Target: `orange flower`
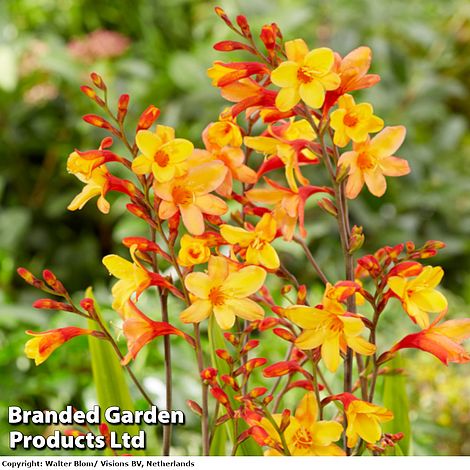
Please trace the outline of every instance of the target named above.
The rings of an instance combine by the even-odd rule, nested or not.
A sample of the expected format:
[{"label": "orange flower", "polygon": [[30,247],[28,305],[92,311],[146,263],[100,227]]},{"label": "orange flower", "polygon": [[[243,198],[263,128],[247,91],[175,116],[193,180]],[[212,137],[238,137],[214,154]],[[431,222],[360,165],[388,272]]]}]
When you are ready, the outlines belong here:
[{"label": "orange flower", "polygon": [[345,94],[338,99],[338,109],[331,113],[330,119],[331,127],[335,130],[334,137],[334,142],[337,146],[342,147],[346,146],[350,140],[357,143],[365,141],[370,133],[374,133],[380,131],[384,126],[383,120],[373,114],[373,107],[368,103],[355,104],[354,98],[350,95]]},{"label": "orange flower", "polygon": [[[343,429],[340,423],[333,421],[317,421],[318,415],[318,406],[314,392],[307,392],[299,403],[294,416],[289,417],[289,423],[283,432],[285,440],[287,444],[290,455],[295,456],[341,456],[345,455],[344,451],[338,446],[334,442],[340,439]],[[261,428],[268,434],[263,436],[262,444],[271,448],[265,452],[265,456],[277,456],[281,455],[282,443],[278,431],[268,419],[263,417],[259,420],[253,416],[247,419],[251,426]],[[279,428],[283,420],[283,414],[274,414],[273,418]]]},{"label": "orange flower", "polygon": [[340,282],[333,286],[327,283],[322,303],[322,308],[299,305],[287,307],[283,311],[288,318],[304,329],[296,341],[296,347],[309,350],[321,346],[321,355],[327,368],[332,372],[336,371],[341,360],[340,351],[345,352],[348,347],[359,354],[372,355],[375,351],[375,346],[359,336],[365,327],[363,321],[356,315],[348,313],[342,302],[348,297],[355,294],[357,287],[354,283],[346,282]]},{"label": "orange flower", "polygon": [[139,351],[148,343],[159,336],[174,335],[180,336],[194,346],[194,340],[183,332],[166,322],[159,322],[151,320],[129,300],[124,306],[124,312],[123,333],[127,340],[128,352],[122,361],[122,365],[127,365],[133,359],[135,359]]},{"label": "orange flower", "polygon": [[122,315],[124,315],[123,307],[135,293],[136,301],[144,290],[150,286],[153,285],[167,288],[175,295],[181,298],[181,294],[170,282],[160,275],[146,270],[136,256],[137,244],[130,247],[130,252],[133,262],[131,262],[117,255],[112,254],[104,257],[102,261],[110,273],[119,279],[117,283],[112,288],[113,301],[112,307]]},{"label": "orange flower", "polygon": [[26,333],[35,337],[27,342],[24,350],[27,357],[35,360],[35,364],[39,365],[45,361],[52,353],[56,349],[66,342],[75,337],[81,335],[87,335],[92,334],[95,336],[99,337],[100,333],[93,330],[74,327],[66,327],[42,332],[25,331]]},{"label": "orange flower", "polygon": [[335,90],[327,92],[324,107],[324,113],[328,111],[336,102],[341,95],[352,91],[371,87],[380,80],[379,75],[373,74],[367,74],[372,60],[372,53],[369,47],[362,46],[353,50],[343,58],[337,53],[335,53],[335,62],[334,71],[339,74],[341,81],[340,86]]},{"label": "orange flower", "polygon": [[[280,160],[281,165],[285,167],[286,178],[290,188],[294,191],[298,190],[296,179],[302,184],[308,184],[308,180],[301,175],[299,164],[301,159],[305,163],[318,163],[318,159],[308,147],[311,142],[317,137],[310,124],[305,120],[296,121],[292,120],[286,124],[268,127],[267,135],[255,137],[245,137],[244,141],[246,146],[255,150],[268,156],[267,160],[263,166],[271,165],[276,166],[275,159]],[[265,169],[260,168],[259,174]]]},{"label": "orange flower", "polygon": [[413,322],[417,323],[423,329],[429,327],[429,312],[441,312],[447,309],[447,301],[443,294],[435,289],[440,282],[444,274],[441,267],[426,266],[414,279],[406,279],[401,276],[392,276],[388,278],[387,283],[394,294],[401,300],[403,308],[408,314]]},{"label": "orange flower", "polygon": [[346,431],[347,441],[347,446],[352,449],[357,443],[359,437],[369,443],[374,444],[381,438],[382,434],[381,423],[387,422],[393,419],[393,413],[387,409],[371,403],[356,399],[351,401],[346,408],[347,423],[348,423]]},{"label": "orange flower", "polygon": [[365,183],[372,194],[378,197],[382,196],[385,192],[386,188],[386,183],[385,176],[402,176],[409,173],[410,169],[407,161],[392,155],[401,145],[405,137],[406,131],[403,126],[397,126],[393,127],[387,127],[371,140],[369,139],[364,142],[354,143],[353,150],[342,154],[339,160],[338,164],[349,168],[348,177],[346,187],[346,194],[348,198],[352,199],[356,198]]},{"label": "orange flower", "polygon": [[229,262],[226,258],[212,256],[209,261],[207,274],[199,272],[189,274],[184,281],[187,289],[193,296],[192,304],[182,312],[180,318],[185,323],[198,323],[209,317],[212,312],[217,322],[222,329],[228,329],[233,326],[236,316],[252,321],[262,319],[264,315],[264,310],[260,305],[248,298],[262,287],[267,273],[262,268],[255,266],[242,267],[239,271],[231,272],[229,268]]},{"label": "orange flower", "polygon": [[297,191],[281,186],[273,180],[265,178],[266,181],[272,188],[258,188],[247,191],[245,195],[249,201],[270,205],[275,205],[272,211],[272,215],[285,240],[289,241],[293,238],[298,220],[299,223],[299,229],[301,236],[305,238],[306,234],[304,223],[304,210],[306,201],[310,196],[319,192],[330,192],[329,188],[313,186],[303,186]]},{"label": "orange flower", "polygon": [[276,222],[270,214],[266,212],[253,230],[246,230],[240,227],[236,227],[224,224],[220,228],[220,232],[223,238],[229,243],[233,245],[237,244],[242,247],[246,248],[246,262],[249,264],[265,266],[268,269],[277,269],[280,265],[280,261],[275,249],[271,246],[270,242],[274,240],[276,233]]},{"label": "orange flower", "polygon": [[307,46],[301,38],[296,40],[286,42],[285,47],[288,60],[280,64],[271,74],[271,81],[281,89],[276,98],[276,106],[281,111],[287,111],[293,108],[301,99],[308,105],[314,108],[320,108],[324,102],[326,90],[335,90],[340,84],[340,77],[333,71],[334,61],[334,52],[327,48],[320,48],[309,51]]},{"label": "orange flower", "polygon": [[185,139],[175,138],[175,133],[173,128],[167,126],[157,125],[155,133],[148,130],[140,130],[136,136],[136,143],[142,154],[133,160],[132,164],[132,168],[135,173],[140,175],[152,173],[158,182],[166,182],[175,177],[181,176],[187,172],[187,165],[186,161],[188,157],[192,152],[194,148],[192,143]]},{"label": "orange flower", "polygon": [[162,199],[159,208],[159,216],[165,220],[170,218],[178,212],[181,214],[183,222],[185,226],[192,235],[201,235],[204,231],[204,223],[203,214],[218,215],[223,215],[227,210],[227,204],[219,198],[209,193],[218,188],[225,178],[227,170],[223,163],[219,161],[212,161],[190,169],[185,176],[163,183],[154,183],[154,189],[157,196]]},{"label": "orange flower", "polygon": [[429,327],[417,333],[411,334],[405,337],[391,348],[390,353],[393,353],[401,349],[410,348],[416,348],[428,352],[436,357],[447,366],[449,362],[460,363],[470,362],[470,355],[461,345],[462,342],[470,337],[470,318],[449,320],[438,325],[439,317]]},{"label": "orange flower", "polygon": [[183,266],[192,266],[198,264],[206,263],[209,259],[211,253],[206,241],[201,238],[193,237],[185,233],[182,238],[180,243],[181,247],[178,256],[178,263]]}]

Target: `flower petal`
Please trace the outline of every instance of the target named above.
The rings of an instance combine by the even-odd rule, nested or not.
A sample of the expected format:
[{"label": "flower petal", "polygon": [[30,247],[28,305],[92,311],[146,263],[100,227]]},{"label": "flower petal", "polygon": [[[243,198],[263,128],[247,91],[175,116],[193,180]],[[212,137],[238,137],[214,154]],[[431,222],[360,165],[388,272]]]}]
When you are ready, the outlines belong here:
[{"label": "flower petal", "polygon": [[389,176],[401,176],[409,174],[411,170],[408,161],[395,157],[391,156],[389,157],[383,158],[379,161],[379,165],[384,175]]},{"label": "flower petal", "polygon": [[320,108],[323,104],[325,96],[325,91],[322,85],[319,80],[314,79],[309,83],[302,83],[299,88],[299,94],[302,99],[305,103],[313,108]]},{"label": "flower petal", "polygon": [[190,234],[194,235],[203,235],[205,228],[204,221],[202,213],[199,207],[194,204],[188,204],[190,205],[179,206],[180,211],[182,218],[183,223],[187,229]]},{"label": "flower petal", "polygon": [[277,95],[275,101],[276,106],[280,111],[284,112],[288,111],[294,107],[300,100],[300,96],[299,91],[297,87],[289,87],[287,88],[282,88]]},{"label": "flower petal", "polygon": [[185,285],[189,292],[194,295],[200,299],[208,299],[209,293],[213,283],[209,276],[207,274],[199,272],[194,273],[187,274],[185,281]]},{"label": "flower petal", "polygon": [[298,81],[297,74],[299,69],[299,65],[295,62],[287,61],[280,64],[276,69],[272,71],[271,75],[271,79],[272,83],[280,87],[295,87]]},{"label": "flower petal", "polygon": [[208,318],[212,310],[212,305],[210,301],[206,300],[197,300],[193,303],[180,314],[180,319],[185,323],[198,323]]},{"label": "flower petal", "polygon": [[339,349],[339,335],[332,335],[324,339],[321,350],[321,354],[327,368],[331,372],[335,372],[338,368],[341,359]]},{"label": "flower petal", "polygon": [[385,128],[370,141],[370,150],[380,159],[392,156],[397,149],[401,146],[405,138],[406,132],[406,128],[403,126],[390,126]]},{"label": "flower petal", "polygon": [[162,143],[161,139],[154,133],[148,130],[140,130],[136,136],[136,143],[140,151],[148,157],[153,158],[154,154],[155,154]]},{"label": "flower petal", "polygon": [[265,314],[264,310],[260,305],[253,301],[249,299],[226,299],[225,304],[229,306],[236,315],[246,320],[251,321],[259,320],[263,319]]},{"label": "flower petal", "polygon": [[235,322],[236,317],[234,312],[232,308],[226,302],[222,305],[218,306],[214,306],[213,309],[216,320],[218,324],[222,330],[226,330],[232,328]]},{"label": "flower petal", "polygon": [[248,297],[258,291],[263,286],[266,276],[266,272],[263,268],[256,266],[248,266],[236,272],[229,274],[223,286],[223,290],[231,297],[240,298]]}]

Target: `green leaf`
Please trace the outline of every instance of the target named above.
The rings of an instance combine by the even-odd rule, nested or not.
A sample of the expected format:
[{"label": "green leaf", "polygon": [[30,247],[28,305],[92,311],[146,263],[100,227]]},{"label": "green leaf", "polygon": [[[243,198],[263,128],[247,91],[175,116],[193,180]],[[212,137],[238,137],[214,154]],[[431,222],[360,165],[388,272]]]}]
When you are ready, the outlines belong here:
[{"label": "green leaf", "polygon": [[[384,377],[383,390],[383,402],[384,406],[393,412],[394,416],[393,420],[383,425],[384,432],[391,433],[396,433],[400,432],[404,433],[404,438],[397,443],[401,450],[396,451],[396,455],[409,455],[410,451],[411,431],[411,427],[409,417],[409,406],[406,388],[406,380],[405,376],[401,374],[395,375],[388,375]],[[389,362],[389,367],[399,369],[403,367],[403,362],[399,354]],[[397,453],[401,451],[401,454]]]},{"label": "green leaf", "polygon": [[[123,368],[111,344],[107,341],[105,341],[89,336],[89,345],[91,358],[93,377],[96,389],[98,399],[98,403],[102,412],[112,406],[119,406],[121,410],[127,410],[134,411],[134,404],[125,377]],[[110,431],[115,431],[119,437],[127,431],[130,435],[138,435],[139,429],[138,425],[112,425],[108,423]],[[85,295],[95,301],[95,306],[97,315],[101,315],[98,305],[93,295],[92,289],[88,288]],[[144,451],[133,450],[132,455],[145,455]],[[89,328],[95,328],[95,324],[92,320],[88,320]],[[106,453],[112,455],[111,451],[107,449]],[[128,453],[128,450],[123,449],[122,453]]]},{"label": "green leaf", "polygon": [[[228,349],[222,332],[215,319],[214,315],[210,316],[208,332],[212,363],[213,367],[217,369],[220,375],[226,374],[230,374],[230,369],[227,363],[216,355],[215,352],[218,349]],[[211,444],[210,455],[226,455],[227,440],[231,440],[231,445],[234,445],[237,437],[233,420],[230,420],[222,425],[217,427]],[[261,449],[252,439],[248,439],[239,445],[236,455],[253,456],[262,455]],[[234,397],[235,393],[229,386],[225,390],[233,406],[237,403]],[[240,419],[238,422],[238,435],[248,427]],[[224,413],[223,409],[220,414]]]}]

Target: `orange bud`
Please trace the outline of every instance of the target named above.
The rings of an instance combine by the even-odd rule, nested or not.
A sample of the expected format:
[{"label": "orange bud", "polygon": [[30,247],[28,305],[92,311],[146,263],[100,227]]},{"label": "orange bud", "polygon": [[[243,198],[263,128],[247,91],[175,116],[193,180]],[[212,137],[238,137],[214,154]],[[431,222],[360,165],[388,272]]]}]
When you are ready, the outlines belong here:
[{"label": "orange bud", "polygon": [[110,148],[112,146],[113,142],[113,141],[112,137],[108,136],[104,138],[103,138],[98,149],[103,150]]},{"label": "orange bud", "polygon": [[269,378],[282,376],[296,372],[301,370],[301,369],[298,363],[294,361],[283,361],[276,363],[269,366],[263,370],[263,376]]},{"label": "orange bud", "polygon": [[233,363],[233,359],[227,351],[223,349],[216,349],[215,352],[217,356],[225,361],[230,364]]},{"label": "orange bud", "polygon": [[389,276],[411,277],[419,275],[422,271],[423,267],[420,263],[412,261],[408,261],[397,264],[394,268],[389,271]]},{"label": "orange bud", "polygon": [[73,312],[74,310],[72,306],[68,304],[63,302],[59,302],[51,299],[37,299],[32,305],[33,307],[38,309],[55,310],[66,311]]},{"label": "orange bud", "polygon": [[252,38],[251,30],[250,29],[246,16],[242,15],[238,15],[236,18],[236,21],[238,25],[241,29],[243,35],[247,38]]},{"label": "orange bud", "polygon": [[266,387],[255,387],[254,389],[249,392],[248,397],[254,399],[255,399],[265,394],[268,390]]},{"label": "orange bud", "polygon": [[226,52],[238,50],[245,50],[252,53],[255,53],[254,49],[251,47],[242,43],[237,41],[225,40],[226,41],[221,41],[216,43],[213,47],[216,51]]},{"label": "orange bud", "polygon": [[286,409],[282,412],[281,418],[281,422],[279,427],[281,432],[284,432],[289,425],[290,424],[290,420],[291,414],[290,410]]},{"label": "orange bud", "polygon": [[101,76],[98,74],[94,72],[93,71],[90,75],[90,77],[96,87],[104,91],[106,91],[107,88]]},{"label": "orange bud", "polygon": [[139,205],[135,204],[127,204],[126,207],[129,212],[137,217],[142,219],[148,223],[151,226],[155,228],[157,227],[155,223],[152,219],[149,214],[145,208]]},{"label": "orange bud", "polygon": [[150,105],[141,115],[137,124],[136,133],[141,130],[149,129],[152,125],[158,118],[160,114],[160,110],[156,107],[154,105]]},{"label": "orange bud", "polygon": [[238,346],[240,342],[238,338],[233,334],[231,333],[225,332],[224,334],[224,338],[228,341],[234,346]]},{"label": "orange bud", "polygon": [[233,377],[229,375],[223,375],[220,377],[223,382],[231,387],[233,390],[238,391],[241,389]]},{"label": "orange bud", "polygon": [[267,50],[271,57],[273,55],[276,44],[276,33],[273,27],[273,25],[264,25],[261,30],[260,37]]},{"label": "orange bud", "polygon": [[278,318],[272,317],[267,317],[261,321],[258,327],[260,331],[265,331],[274,327],[275,326],[279,325],[280,321]]},{"label": "orange bud", "polygon": [[217,376],[218,372],[217,369],[209,367],[200,372],[201,379],[208,382],[213,382]]},{"label": "orange bud", "polygon": [[277,335],[279,337],[285,340],[293,343],[296,339],[295,335],[291,332],[283,328],[273,328],[273,333]]},{"label": "orange bud", "polygon": [[339,216],[338,215],[338,212],[336,207],[334,203],[328,198],[323,198],[317,202],[318,206],[323,210],[329,214],[335,217]]},{"label": "orange bud", "polygon": [[301,304],[301,305],[305,303],[307,295],[307,289],[305,285],[301,285],[298,289],[297,300],[297,304]]},{"label": "orange bud", "polygon": [[80,301],[80,306],[86,311],[90,314],[90,316],[94,318],[96,315],[94,300],[90,298],[85,298]]},{"label": "orange bud", "polygon": [[241,355],[243,355],[247,353],[249,351],[255,348],[259,345],[259,340],[253,339],[254,340],[249,340],[242,349],[241,351]]},{"label": "orange bud", "polygon": [[379,263],[376,258],[372,255],[367,255],[357,260],[357,262],[359,266],[360,266],[366,271],[373,277],[375,278],[379,276],[381,272],[381,267]]},{"label": "orange bud", "polygon": [[230,28],[234,29],[233,23],[230,20],[225,12],[222,8],[217,6],[214,10],[215,10],[215,12]]},{"label": "orange bud", "polygon": [[365,238],[363,232],[363,228],[358,226],[354,225],[351,231],[351,234],[349,240],[349,254],[351,254],[355,252],[361,248],[364,242]]},{"label": "orange bud", "polygon": [[93,89],[88,86],[81,86],[80,88],[83,93],[98,104],[101,107],[105,105],[105,103],[97,94]]},{"label": "orange bud", "polygon": [[187,400],[187,402],[186,402],[189,408],[196,414],[202,417],[203,411],[200,405],[194,401],[192,400]]},{"label": "orange bud", "polygon": [[67,294],[67,291],[63,285],[57,278],[52,271],[48,270],[44,270],[42,274],[45,281],[55,292],[62,295]]},{"label": "orange bud", "polygon": [[227,395],[219,386],[214,386],[216,387],[211,387],[210,391],[214,398],[225,407],[230,407],[230,403],[229,399]]},{"label": "orange bud", "polygon": [[118,101],[118,113],[117,118],[119,122],[123,122],[125,117],[127,114],[129,102],[130,98],[128,94],[125,94],[121,95]]},{"label": "orange bud", "polygon": [[20,266],[17,270],[18,275],[24,279],[28,284],[34,287],[42,290],[47,289],[46,285],[40,280],[35,277],[31,272],[26,269]]}]

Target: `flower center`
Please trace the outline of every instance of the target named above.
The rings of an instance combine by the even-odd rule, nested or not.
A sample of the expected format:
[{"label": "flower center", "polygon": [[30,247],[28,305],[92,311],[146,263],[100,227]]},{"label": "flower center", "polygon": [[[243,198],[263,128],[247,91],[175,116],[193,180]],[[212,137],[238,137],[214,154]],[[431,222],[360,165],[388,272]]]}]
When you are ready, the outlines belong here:
[{"label": "flower center", "polygon": [[214,306],[220,306],[224,304],[226,299],[226,295],[222,291],[221,287],[213,287],[209,292],[209,299]]},{"label": "flower center", "polygon": [[261,250],[265,245],[267,243],[259,238],[255,238],[251,243],[250,245],[253,249],[257,250]]},{"label": "flower center", "polygon": [[163,150],[158,150],[154,155],[154,161],[161,167],[165,167],[168,165],[169,159],[169,155]]},{"label": "flower center", "polygon": [[353,113],[348,113],[344,116],[343,121],[344,125],[348,127],[353,127],[357,124],[358,120],[357,116]]},{"label": "flower center", "polygon": [[176,205],[187,205],[193,202],[193,196],[192,192],[185,188],[180,186],[176,186],[172,191],[173,200]]},{"label": "flower center", "polygon": [[293,442],[295,447],[299,449],[307,449],[311,447],[312,443],[312,436],[310,432],[306,429],[302,427],[294,434],[293,438]]},{"label": "flower center", "polygon": [[307,67],[303,66],[298,69],[297,74],[297,78],[299,82],[304,83],[309,83],[313,81],[315,77],[314,76],[314,72],[310,69]]},{"label": "flower center", "polygon": [[367,152],[360,152],[357,158],[357,163],[358,167],[362,170],[368,170],[373,169],[376,165],[376,159],[374,156]]}]

